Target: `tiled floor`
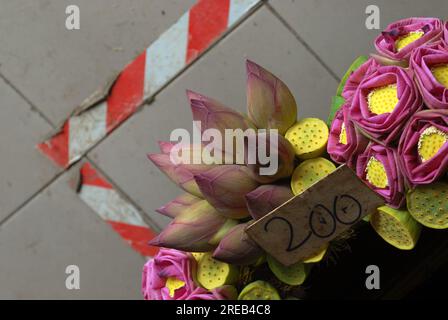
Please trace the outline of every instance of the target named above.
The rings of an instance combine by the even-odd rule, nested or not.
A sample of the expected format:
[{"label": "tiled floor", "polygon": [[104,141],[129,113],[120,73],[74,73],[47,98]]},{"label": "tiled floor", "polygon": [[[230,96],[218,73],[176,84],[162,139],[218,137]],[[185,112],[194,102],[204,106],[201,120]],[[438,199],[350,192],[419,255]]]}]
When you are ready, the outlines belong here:
[{"label": "tiled floor", "polygon": [[[144,260],[128,246],[78,198],[73,188],[73,179],[79,166],[62,173],[36,151],[35,145],[54,129],[72,110],[97,88],[101,86],[175,21],[193,4],[195,0],[56,0],[16,1],[0,0],[0,102],[0,255],[0,298],[139,298],[140,272]],[[444,0],[419,1],[297,0],[269,0],[163,90],[152,103],[145,106],[91,151],[88,156],[134,204],[143,209],[157,225],[162,226],[169,221],[154,214],[154,209],[180,193],[146,158],[146,153],[157,152],[157,140],[167,140],[171,129],[181,127],[191,129],[191,116],[184,89],[193,89],[243,111],[245,107],[245,80],[244,59],[249,58],[273,71],[289,85],[297,99],[300,117],[326,117],[330,98],[336,87],[338,78],[357,55],[372,51],[371,42],[378,31],[365,29],[365,9],[368,4],[377,4],[381,11],[381,27],[399,17],[428,15],[437,16],[448,11],[448,3]],[[65,28],[65,7],[69,4],[79,4],[81,11],[81,30],[68,32]],[[65,286],[65,267],[71,264],[79,265],[81,275],[80,290],[67,290]]]}]

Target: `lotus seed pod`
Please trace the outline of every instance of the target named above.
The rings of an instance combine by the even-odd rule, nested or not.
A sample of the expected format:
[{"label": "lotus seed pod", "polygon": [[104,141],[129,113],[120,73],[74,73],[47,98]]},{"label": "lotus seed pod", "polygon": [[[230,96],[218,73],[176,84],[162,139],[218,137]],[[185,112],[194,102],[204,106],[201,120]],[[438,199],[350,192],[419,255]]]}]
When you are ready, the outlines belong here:
[{"label": "lotus seed pod", "polygon": [[270,269],[279,280],[286,284],[293,286],[297,286],[302,284],[305,280],[308,274],[309,269],[303,262],[299,262],[294,264],[290,266],[285,266],[279,262],[273,257],[268,255],[267,258],[268,265]]},{"label": "lotus seed pod", "polygon": [[291,188],[295,196],[296,195],[300,194],[307,189],[312,185],[327,176],[336,169],[335,165],[327,159],[323,158],[317,158],[303,161],[294,171],[291,180]]},{"label": "lotus seed pod", "polygon": [[307,258],[302,261],[304,263],[317,263],[321,261],[324,257],[327,251],[329,244],[327,244],[329,243],[325,244],[323,248],[318,251],[318,252]]},{"label": "lotus seed pod", "polygon": [[201,258],[202,258],[205,253],[203,252],[191,252],[192,255],[196,261],[197,262],[199,262]]},{"label": "lotus seed pod", "polygon": [[237,300],[281,300],[281,299],[276,289],[272,285],[265,281],[257,280],[247,285],[243,289],[239,295]]},{"label": "lotus seed pod", "polygon": [[414,190],[409,191],[407,195],[407,201],[408,209],[413,218],[425,226],[436,229],[444,229],[448,228],[448,183],[442,182],[438,182],[428,185],[417,186]]},{"label": "lotus seed pod", "polygon": [[209,290],[215,289],[224,285],[230,285],[234,284],[238,281],[239,275],[239,271],[237,267],[223,262],[218,261],[212,258],[212,253],[204,253],[198,263],[197,274],[197,279],[200,285]]},{"label": "lotus seed pod", "polygon": [[377,212],[373,213],[371,217],[370,222],[375,231],[388,243],[399,249],[406,250],[410,250],[414,248],[420,235],[421,225],[416,221],[412,217],[407,210],[402,210],[394,209],[388,206],[383,206],[378,208]]},{"label": "lotus seed pod", "polygon": [[315,118],[305,118],[300,120],[289,129],[288,130],[285,135],[286,139],[291,143],[298,158],[303,159],[309,159],[321,156],[325,152],[327,143],[328,142],[329,132],[328,126],[322,120]]}]

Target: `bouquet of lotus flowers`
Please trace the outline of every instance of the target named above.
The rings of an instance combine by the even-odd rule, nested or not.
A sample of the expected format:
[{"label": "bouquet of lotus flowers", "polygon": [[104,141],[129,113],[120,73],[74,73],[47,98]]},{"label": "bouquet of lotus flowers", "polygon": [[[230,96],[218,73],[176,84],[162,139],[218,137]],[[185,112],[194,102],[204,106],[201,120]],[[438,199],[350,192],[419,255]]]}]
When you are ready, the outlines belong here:
[{"label": "bouquet of lotus flowers", "polygon": [[345,75],[333,100],[328,152],[334,162],[345,163],[356,171],[357,175],[385,199],[386,204],[370,216],[370,222],[376,232],[386,241],[397,248],[408,250],[416,245],[422,225],[430,228],[443,229],[448,228],[448,185],[446,177],[448,166],[448,25],[436,18],[409,18],[392,23],[374,41],[378,53],[368,58],[364,56],[357,58]]},{"label": "bouquet of lotus flowers", "polygon": [[[379,235],[390,244],[400,249],[411,249],[416,245],[422,225],[432,228],[448,228],[448,184],[445,180],[448,167],[448,49],[448,24],[434,18],[411,18],[392,23],[374,40],[378,54],[356,59],[343,78],[333,99],[328,124],[316,118],[297,119],[297,105],[292,93],[280,79],[254,62],[247,61],[247,114],[242,114],[209,97],[188,90],[187,94],[197,129],[214,147],[204,146],[203,142],[183,144],[160,141],[160,153],[148,155],[149,159],[185,192],[156,211],[174,219],[150,244],[162,248],[156,256],[144,265],[142,289],[145,299],[209,299],[273,300],[294,298],[294,290],[303,284],[314,265],[327,258],[333,245],[328,243],[308,258],[287,267],[275,260],[246,235],[245,228],[334,171],[337,164],[345,164],[354,170],[362,180],[382,197],[386,203],[367,219]],[[244,133],[244,139],[233,136],[229,143],[215,140],[229,131]],[[261,156],[270,150],[268,159]],[[251,146],[250,141],[258,142]]]}]

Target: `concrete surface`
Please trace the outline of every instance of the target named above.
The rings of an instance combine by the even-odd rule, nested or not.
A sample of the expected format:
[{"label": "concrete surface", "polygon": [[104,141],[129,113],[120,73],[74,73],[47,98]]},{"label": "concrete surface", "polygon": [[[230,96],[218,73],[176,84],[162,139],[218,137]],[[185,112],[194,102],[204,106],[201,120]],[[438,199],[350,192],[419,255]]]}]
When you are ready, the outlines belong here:
[{"label": "concrete surface", "polygon": [[[0,298],[140,298],[140,272],[144,260],[126,244],[78,198],[69,184],[78,167],[62,172],[36,151],[34,146],[71,112],[74,108],[143,50],[186,11],[195,1],[189,0],[56,0],[15,1],[0,0],[0,119],[0,290]],[[269,0],[158,94],[153,102],[135,114],[89,153],[88,158],[94,162],[133,203],[143,209],[156,224],[163,225],[169,221],[154,214],[154,209],[181,193],[146,158],[146,153],[157,152],[157,140],[167,140],[171,129],[183,127],[191,130],[191,116],[184,89],[192,89],[215,98],[242,111],[245,107],[245,78],[244,59],[249,58],[266,67],[285,81],[297,99],[300,117],[312,116],[326,118],[330,98],[337,86],[337,80],[356,56],[373,50],[372,41],[379,30],[366,30],[365,24],[367,4],[377,4],[381,11],[381,28],[396,19],[409,16],[437,16],[448,11],[448,3],[444,0],[419,1],[413,0],[376,1],[360,0]],[[81,30],[68,32],[65,28],[65,7],[69,4],[79,4],[81,11]],[[79,265],[81,274],[81,290],[67,290],[65,286],[65,267],[71,264]]]}]

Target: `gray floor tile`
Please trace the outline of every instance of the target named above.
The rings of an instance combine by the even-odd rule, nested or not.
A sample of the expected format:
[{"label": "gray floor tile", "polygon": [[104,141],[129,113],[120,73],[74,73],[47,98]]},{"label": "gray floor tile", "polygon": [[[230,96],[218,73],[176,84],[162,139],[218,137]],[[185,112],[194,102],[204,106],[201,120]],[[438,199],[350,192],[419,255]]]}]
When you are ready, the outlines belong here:
[{"label": "gray floor tile", "polygon": [[0,221],[2,220],[29,198],[33,194],[54,177],[58,170],[39,154],[35,148],[36,143],[42,139],[51,130],[51,126],[36,113],[31,108],[17,93],[2,80],[0,78],[0,94],[1,100],[0,117]]},{"label": "gray floor tile", "polygon": [[415,16],[430,16],[445,18],[448,11],[448,2],[444,0],[411,1],[407,0],[378,0],[374,1],[368,0],[270,0],[269,2],[274,8],[300,36],[323,60],[336,73],[341,76],[356,57],[362,54],[367,54],[374,51],[373,40],[381,30],[368,30],[365,26],[366,16],[365,12],[367,5],[377,5],[380,10],[380,24],[382,29],[395,20]]},{"label": "gray floor tile", "polygon": [[157,140],[168,140],[170,132],[176,128],[192,129],[190,109],[185,93],[185,89],[192,89],[215,98],[242,111],[245,111],[245,57],[250,58],[274,72],[286,82],[295,95],[299,105],[299,113],[300,117],[311,116],[326,117],[328,112],[329,99],[336,86],[336,82],[279,21],[264,7],[257,12],[202,58],[162,92],[151,105],[146,106],[90,153],[90,157],[135,201],[151,216],[156,216],[153,210],[181,193],[146,157],[146,153],[158,152]]},{"label": "gray floor tile", "polygon": [[[80,103],[119,71],[179,18],[196,1],[192,0],[62,0],[55,1],[47,0],[38,0],[32,1],[20,0],[14,1],[0,0],[0,23],[0,71],[40,109],[55,123],[61,122]],[[80,9],[80,30],[68,31],[65,27],[66,16],[65,11],[67,5],[77,4]]]},{"label": "gray floor tile", "polygon": [[[23,208],[0,228],[0,298],[37,299],[110,299],[121,298],[125,299],[140,298],[140,289],[141,269],[144,263],[144,259],[128,247],[117,234],[81,201],[69,184],[73,182],[73,176],[79,168],[74,167]],[[65,272],[68,265],[78,265],[80,273],[80,290],[67,290],[65,284],[67,276]]]}]

